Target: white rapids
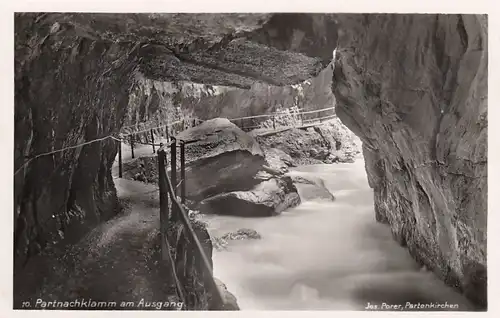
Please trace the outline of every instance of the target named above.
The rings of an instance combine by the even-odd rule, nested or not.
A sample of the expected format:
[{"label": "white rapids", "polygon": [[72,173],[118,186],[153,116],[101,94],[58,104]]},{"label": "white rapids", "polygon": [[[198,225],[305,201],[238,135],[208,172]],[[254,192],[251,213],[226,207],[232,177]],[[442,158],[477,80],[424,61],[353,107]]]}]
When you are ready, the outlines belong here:
[{"label": "white rapids", "polygon": [[470,310],[471,306],[458,292],[446,286],[431,273],[420,268],[404,248],[400,247],[393,239],[388,226],[377,223],[374,218],[373,193],[368,185],[363,160],[359,159],[354,164],[341,164],[304,166],[294,169],[323,179],[328,190],[335,195],[336,201],[304,201],[300,206],[287,210],[277,217],[261,218],[244,218],[225,216],[203,216],[209,225],[210,234],[218,236],[242,228],[255,229],[263,238],[259,240],[231,241],[226,250],[214,252],[214,274],[224,282],[237,299],[242,310],[363,310],[369,305],[381,306],[402,305],[397,310],[416,309],[407,305],[430,304],[443,304],[458,306],[458,310]]}]

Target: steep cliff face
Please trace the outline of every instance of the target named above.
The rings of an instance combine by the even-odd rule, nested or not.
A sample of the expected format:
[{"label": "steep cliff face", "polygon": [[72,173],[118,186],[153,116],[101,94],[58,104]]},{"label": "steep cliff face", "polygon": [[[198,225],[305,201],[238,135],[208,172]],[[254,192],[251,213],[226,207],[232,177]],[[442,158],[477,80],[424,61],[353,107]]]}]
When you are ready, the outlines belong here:
[{"label": "steep cliff face", "polygon": [[69,241],[77,239],[91,226],[114,215],[118,206],[111,174],[111,166],[118,145],[110,139],[36,158],[40,154],[118,133],[127,115],[130,92],[136,90],[138,75],[157,81],[190,81],[215,85],[249,88],[257,81],[275,85],[292,85],[315,76],[328,65],[337,42],[337,25],[341,25],[332,86],[337,102],[338,117],[363,140],[368,178],[374,191],[377,219],[390,225],[396,239],[406,246],[415,258],[433,270],[448,283],[460,289],[480,306],[486,306],[487,86],[487,17],[466,15],[334,15],[336,22],[328,15],[292,14],[240,14],[218,15],[196,14],[95,14],[32,13],[15,15],[15,212],[15,267],[22,265],[34,254],[63,237]]},{"label": "steep cliff face", "polygon": [[246,88],[258,81],[276,85],[294,84],[316,75],[329,64],[336,41],[335,23],[325,15],[288,14],[108,14],[22,13],[15,16],[15,187],[15,258],[16,268],[23,265],[34,254],[63,238],[70,241],[80,238],[91,226],[114,215],[118,206],[110,168],[118,146],[114,140],[108,139],[49,155],[38,155],[118,133],[128,112],[129,96],[137,82],[138,74],[159,81],[189,81]]},{"label": "steep cliff face", "polygon": [[[284,108],[298,107],[304,110],[311,110],[329,108],[336,106],[331,87],[333,68],[331,64],[327,66],[317,76],[295,85],[277,86],[259,82],[255,82],[250,89],[210,85],[188,82],[168,82],[149,79],[141,73],[136,73],[135,83],[130,94],[128,112],[125,119],[123,132],[141,131],[150,127],[157,127],[163,125],[167,119],[171,122],[183,119],[199,118],[204,120],[218,117],[229,118],[234,118],[257,115],[274,112]],[[307,115],[306,119],[325,116],[331,113],[320,112]],[[260,122],[248,120],[247,126],[256,125]]]},{"label": "steep cliff face", "polygon": [[[226,89],[217,94],[206,95],[201,98],[195,98],[188,96],[184,97],[180,103],[181,109],[185,109],[190,111],[199,118],[204,119],[219,117],[234,118],[257,115],[268,113],[275,112],[280,108],[287,108],[295,106],[305,110],[312,110],[332,107],[336,104],[331,90],[332,72],[332,67],[329,65],[315,77],[297,85],[279,86],[269,85],[261,83],[256,83],[249,89]],[[318,113],[317,116],[326,116],[322,113]]]},{"label": "steep cliff face", "polygon": [[487,137],[487,17],[473,15],[340,15],[336,17],[340,27],[332,89],[337,100],[337,113],[340,119],[362,139],[369,183],[374,190],[376,219],[390,225],[395,238],[420,262],[428,267],[449,284],[460,289],[480,307],[486,307]]},{"label": "steep cliff face", "polygon": [[131,83],[131,74],[137,63],[137,57],[129,54],[134,45],[99,42],[66,33],[59,24],[47,25],[36,22],[36,16],[16,18],[15,139],[15,219],[15,241],[16,261],[24,262],[28,256],[35,254],[45,247],[63,238],[71,240],[80,237],[87,227],[74,226],[86,222],[95,223],[112,216],[117,205],[113,181],[109,172],[116,153],[116,142],[109,139],[35,159],[23,166],[26,161],[40,154],[71,146],[106,136],[118,130],[128,102],[127,88]]}]

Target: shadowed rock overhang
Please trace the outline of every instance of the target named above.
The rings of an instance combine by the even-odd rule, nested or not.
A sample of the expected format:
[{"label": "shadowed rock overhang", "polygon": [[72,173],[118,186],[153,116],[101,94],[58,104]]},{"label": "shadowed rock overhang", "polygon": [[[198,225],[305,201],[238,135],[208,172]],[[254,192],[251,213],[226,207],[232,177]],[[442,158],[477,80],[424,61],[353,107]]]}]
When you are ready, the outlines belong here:
[{"label": "shadowed rock overhang", "polygon": [[90,228],[116,214],[117,201],[111,170],[118,146],[111,140],[68,150],[61,154],[42,157],[25,166],[26,158],[119,132],[129,108],[129,92],[136,83],[135,75],[138,71],[148,78],[163,81],[184,81],[248,88],[257,81],[278,85],[294,84],[315,76],[330,63],[339,36],[332,87],[337,103],[336,111],[340,119],[363,140],[366,169],[370,185],[374,190],[375,212],[377,220],[388,224],[395,238],[406,247],[415,259],[433,271],[449,285],[459,289],[482,309],[487,307],[486,243],[487,207],[487,96],[488,36],[487,17],[477,15],[395,14],[123,14],[28,13],[15,16],[15,130],[14,169],[22,171],[15,176],[14,244],[16,265],[21,265],[63,235],[65,240],[78,239]]},{"label": "shadowed rock overhang", "polygon": [[93,14],[71,13],[26,13],[17,15],[16,27],[16,43],[19,39],[17,35],[23,32],[23,28],[37,28],[36,32],[44,32],[52,37],[61,37],[62,43],[66,37],[81,37],[96,41],[128,45],[129,54],[140,58],[139,69],[147,78],[163,81],[189,81],[210,84],[249,88],[256,80],[275,85],[287,85],[297,83],[317,75],[331,61],[337,38],[336,25],[331,16],[323,14],[175,14],[168,13],[144,14],[120,14],[98,13]]},{"label": "shadowed rock overhang", "polygon": [[[336,24],[328,15],[318,14],[151,14],[17,13],[15,17],[15,74],[14,219],[15,301],[20,304],[45,278],[44,270],[35,258],[40,252],[76,242],[97,225],[115,216],[120,208],[111,171],[119,145],[115,140],[102,138],[120,132],[128,113],[133,113],[133,103],[129,103],[130,93],[137,84],[138,72],[147,78],[162,81],[185,81],[248,88],[257,81],[279,85],[294,84],[315,76],[330,63],[337,38]],[[67,149],[50,155],[36,156],[62,149]],[[81,147],[74,146],[96,140],[101,140]]]}]

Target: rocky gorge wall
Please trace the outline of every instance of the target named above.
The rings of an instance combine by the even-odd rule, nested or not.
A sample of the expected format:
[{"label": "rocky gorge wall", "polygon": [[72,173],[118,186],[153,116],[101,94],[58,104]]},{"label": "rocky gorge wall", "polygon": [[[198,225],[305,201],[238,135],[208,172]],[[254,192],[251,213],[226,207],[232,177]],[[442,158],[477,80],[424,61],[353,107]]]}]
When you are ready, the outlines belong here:
[{"label": "rocky gorge wall", "polygon": [[[23,276],[21,268],[42,251],[53,246],[77,241],[93,226],[117,214],[119,207],[111,173],[111,167],[117,151],[117,142],[111,139],[96,140],[119,132],[129,111],[129,97],[137,82],[138,74],[156,81],[187,81],[217,85],[247,88],[257,81],[275,85],[287,85],[294,84],[315,76],[330,63],[337,38],[335,24],[332,19],[324,15],[292,14],[144,14],[17,13],[15,17],[15,62],[14,235],[15,276]],[[66,147],[66,151],[50,153]],[[84,146],[77,146],[85,142],[93,142]]]},{"label": "rocky gorge wall", "polygon": [[24,167],[25,162],[36,155],[71,146],[106,136],[118,130],[128,102],[127,89],[131,84],[131,75],[138,62],[138,57],[131,53],[134,45],[100,42],[73,34],[65,34],[64,28],[56,22],[51,25],[36,22],[39,17],[34,15],[16,18],[15,139],[14,157],[16,174],[14,178],[15,199],[14,230],[15,239],[16,265],[21,265],[31,256],[62,239],[77,239],[89,228],[81,223],[87,222],[94,225],[116,213],[117,203],[113,181],[109,172],[117,150],[117,143],[110,139],[50,155],[37,158]]},{"label": "rocky gorge wall", "polygon": [[367,172],[370,185],[374,190],[376,219],[389,225],[395,238],[408,249],[414,258],[433,271],[448,284],[459,289],[480,308],[487,307],[486,254],[487,196],[487,90],[488,42],[487,17],[478,15],[336,15],[340,27],[332,89],[337,100],[337,114],[342,121],[362,139]]},{"label": "rocky gorge wall", "polygon": [[24,167],[27,160],[41,154],[119,132],[129,111],[129,96],[137,81],[137,74],[154,81],[189,81],[214,85],[249,88],[257,81],[275,85],[292,85],[315,76],[328,65],[337,42],[337,26],[340,26],[332,88],[336,99],[338,117],[362,139],[369,183],[374,190],[376,218],[390,225],[396,239],[404,245],[416,259],[434,271],[449,284],[460,289],[481,307],[486,307],[487,89],[487,21],[485,16],[461,15],[387,15],[233,14],[229,15],[129,14],[28,13],[15,15],[15,69],[14,230],[15,268],[22,266],[41,250],[61,239],[76,240],[95,224],[116,214],[118,204],[111,174],[111,166],[116,154],[116,143],[110,139],[36,158]]},{"label": "rocky gorge wall", "polygon": [[[134,84],[130,94],[128,110],[125,119],[123,133],[141,131],[150,127],[157,127],[163,125],[167,120],[171,122],[196,118],[204,120],[220,117],[225,118],[235,118],[265,114],[279,111],[286,108],[297,107],[304,111],[335,107],[335,101],[331,88],[333,65],[329,65],[315,77],[295,85],[277,86],[259,82],[255,82],[249,89],[210,85],[188,82],[171,82],[159,81],[146,78],[142,73],[136,73]],[[304,115],[306,120],[329,115],[331,112],[324,112],[312,113]],[[257,125],[260,121],[253,123],[248,121],[247,125]]]}]

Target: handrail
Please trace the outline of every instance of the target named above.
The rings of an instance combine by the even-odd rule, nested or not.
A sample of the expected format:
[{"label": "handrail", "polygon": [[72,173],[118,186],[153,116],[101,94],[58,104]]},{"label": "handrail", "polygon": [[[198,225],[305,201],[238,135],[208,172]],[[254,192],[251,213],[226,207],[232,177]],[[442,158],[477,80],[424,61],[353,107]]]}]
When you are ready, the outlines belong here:
[{"label": "handrail", "polygon": [[[201,243],[198,238],[192,226],[188,216],[183,206],[179,203],[171,182],[166,171],[163,179],[161,180],[166,180],[167,186],[167,190],[172,200],[172,204],[175,204],[179,213],[180,219],[184,225],[187,232],[195,244],[196,248],[201,256],[203,265],[205,269],[210,275],[208,281],[210,285],[210,289],[213,290],[213,296],[215,296],[217,302],[221,305],[221,309],[224,304],[223,297],[220,290],[215,281],[213,275],[213,270],[207,255],[206,254]],[[165,158],[166,154],[164,149],[161,149],[157,152],[163,152],[161,157]]]},{"label": "handrail", "polygon": [[329,116],[325,116],[318,118],[305,119],[303,120],[304,122],[309,121],[319,121],[325,119],[331,118],[335,118],[337,116],[335,115],[327,115]]},{"label": "handrail", "polygon": [[[146,129],[138,131],[127,133],[120,133],[121,137],[126,137],[132,135],[140,134],[141,133],[148,132],[151,130],[157,129],[187,121],[183,118],[182,120],[178,120],[174,122],[168,123],[168,122],[162,125],[154,127],[150,127]],[[233,118],[227,119],[230,121],[234,121],[246,119],[262,118],[267,117],[272,117],[287,114],[283,112],[275,112],[271,114],[267,114],[251,116]],[[299,116],[305,114],[309,114],[321,112],[335,109],[335,107],[330,107],[317,110],[307,111],[303,112],[291,113],[292,116]],[[131,125],[123,127],[121,129],[133,127],[135,125]],[[195,120],[203,122],[204,120],[195,117]],[[150,123],[154,123],[152,122],[147,122],[143,124]],[[140,125],[141,123],[136,124]]]},{"label": "handrail", "polygon": [[307,114],[320,112],[330,110],[335,109],[335,107],[329,107],[331,108],[326,108],[318,110],[315,110],[303,112],[299,113],[299,115],[302,114]]},{"label": "handrail", "polygon": [[274,113],[272,114],[268,114],[252,116],[242,117],[228,119],[229,121],[233,121],[245,119],[249,119],[265,117],[272,117],[279,113]]},{"label": "handrail", "polygon": [[[304,126],[313,124],[313,123],[317,122],[321,123],[322,120],[325,120],[336,117],[336,115],[327,115],[329,116],[324,116],[319,118],[315,118],[307,119],[302,120],[303,124],[301,125],[280,126],[276,126],[276,128],[271,128],[274,130],[285,128],[299,128]],[[268,129],[265,127],[263,127],[259,125],[255,125],[251,126],[243,127],[246,129],[260,129],[258,128],[264,129]]]},{"label": "handrail", "polygon": [[179,297],[184,307],[185,305],[186,307],[186,299],[184,295],[180,281],[177,275],[177,272],[175,267],[175,263],[170,250],[170,244],[169,244],[167,236],[165,234],[165,243],[168,256],[169,260],[172,270],[172,272],[176,287],[178,291]]},{"label": "handrail", "polygon": [[[267,117],[272,117],[274,116],[286,114],[287,113],[281,112],[275,112],[271,114],[258,115],[254,116],[241,117],[228,119],[231,121],[235,120],[249,119]],[[308,111],[304,112],[290,113],[292,115],[298,115],[314,113],[335,109],[335,107],[328,107],[330,108],[325,108],[317,110]]]},{"label": "handrail", "polygon": [[175,124],[185,121],[186,120],[180,120],[173,122],[164,124],[156,127],[152,127],[144,130],[138,131],[133,132],[124,134],[123,133],[119,134],[124,137],[132,135],[140,134],[141,133],[148,132],[153,129],[156,129],[163,128],[163,127]]}]

